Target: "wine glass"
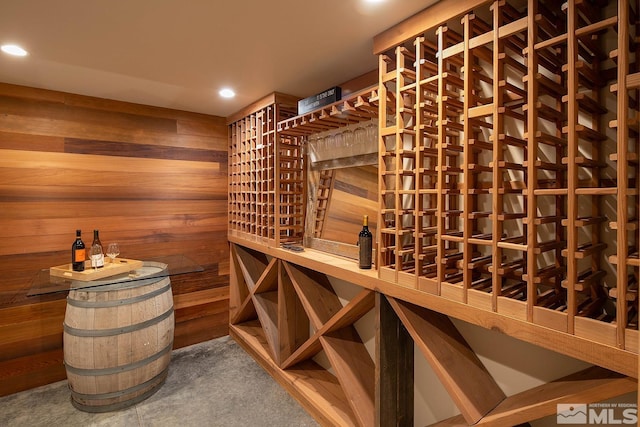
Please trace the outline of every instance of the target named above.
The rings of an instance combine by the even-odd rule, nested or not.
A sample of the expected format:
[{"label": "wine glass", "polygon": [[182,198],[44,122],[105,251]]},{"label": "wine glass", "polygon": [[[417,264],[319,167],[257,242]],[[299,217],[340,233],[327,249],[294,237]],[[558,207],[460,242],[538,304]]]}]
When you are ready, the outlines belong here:
[{"label": "wine glass", "polygon": [[113,263],[114,263],[115,258],[119,255],[120,251],[118,243],[110,243],[108,246],[107,251],[107,255],[110,259],[112,264]]}]

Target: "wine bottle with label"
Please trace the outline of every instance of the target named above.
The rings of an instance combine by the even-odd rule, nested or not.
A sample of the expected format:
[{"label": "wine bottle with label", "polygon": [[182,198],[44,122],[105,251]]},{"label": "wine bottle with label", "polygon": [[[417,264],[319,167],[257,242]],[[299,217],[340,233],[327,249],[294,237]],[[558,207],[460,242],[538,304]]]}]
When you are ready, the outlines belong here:
[{"label": "wine bottle with label", "polygon": [[359,248],[359,268],[364,269],[371,269],[372,265],[372,234],[368,228],[368,216],[364,215],[363,223],[363,227],[359,234],[358,244]]},{"label": "wine bottle with label", "polygon": [[85,245],[81,237],[81,230],[76,230],[76,239],[72,245],[71,253],[72,257],[72,269],[79,272],[84,271],[86,255]]},{"label": "wine bottle with label", "polygon": [[99,236],[99,230],[94,230],[94,236],[91,248],[91,263],[92,268],[100,268],[104,267],[104,254],[102,245]]}]

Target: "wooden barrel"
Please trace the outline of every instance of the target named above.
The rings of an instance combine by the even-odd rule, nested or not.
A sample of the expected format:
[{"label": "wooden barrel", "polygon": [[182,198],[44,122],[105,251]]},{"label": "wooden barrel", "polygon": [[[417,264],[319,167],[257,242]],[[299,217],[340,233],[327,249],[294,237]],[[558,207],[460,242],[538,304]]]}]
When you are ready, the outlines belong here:
[{"label": "wooden barrel", "polygon": [[145,262],[142,268],[136,270],[138,277],[134,280],[128,277],[119,279],[120,283],[107,280],[92,282],[89,288],[71,290],[68,297],[64,325],[64,361],[73,405],[78,409],[89,412],[105,412],[121,409],[135,404],[149,397],[160,388],[166,378],[172,349],[175,325],[172,292],[166,264]]}]

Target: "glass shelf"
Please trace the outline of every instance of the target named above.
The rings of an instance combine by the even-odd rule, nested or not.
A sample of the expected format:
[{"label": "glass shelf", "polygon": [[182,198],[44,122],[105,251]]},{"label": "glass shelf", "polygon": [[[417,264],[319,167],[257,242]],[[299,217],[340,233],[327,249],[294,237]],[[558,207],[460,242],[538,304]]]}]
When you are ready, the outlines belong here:
[{"label": "glass shelf", "polygon": [[[33,279],[27,296],[35,296],[65,292],[70,290],[87,289],[102,287],[109,285],[130,283],[143,280],[154,279],[165,277],[172,277],[184,274],[204,271],[204,268],[189,258],[183,255],[168,255],[170,256],[156,257],[143,261],[143,267],[139,269],[92,281],[84,281],[71,279],[62,277],[52,276],[49,268],[39,270],[36,274]],[[141,270],[146,270],[143,275]]]}]

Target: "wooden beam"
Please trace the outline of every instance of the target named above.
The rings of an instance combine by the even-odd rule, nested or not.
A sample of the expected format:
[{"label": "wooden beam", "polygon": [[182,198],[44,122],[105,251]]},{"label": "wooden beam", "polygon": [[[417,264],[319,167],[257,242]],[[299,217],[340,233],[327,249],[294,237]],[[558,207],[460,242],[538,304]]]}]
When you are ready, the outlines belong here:
[{"label": "wooden beam", "polygon": [[[508,427],[529,421],[556,414],[558,403],[576,402],[585,403],[598,402],[632,392],[638,388],[635,379],[617,374],[599,367],[591,367],[584,370],[508,397],[478,422],[476,426]],[[461,415],[434,424],[440,426],[464,425],[465,420]]]},{"label": "wooden beam", "polygon": [[396,25],[375,36],[373,43],[373,53],[377,55],[386,51],[418,35],[430,30],[452,18],[463,14],[482,4],[490,3],[490,1],[484,0],[464,0],[460,1],[447,0],[438,2],[408,18]]},{"label": "wooden beam", "polygon": [[414,425],[414,357],[413,342],[406,329],[383,294],[376,293],[376,323],[375,327],[376,335],[376,356],[375,360],[376,372],[375,404],[376,412],[375,425],[380,427],[410,425]]}]

